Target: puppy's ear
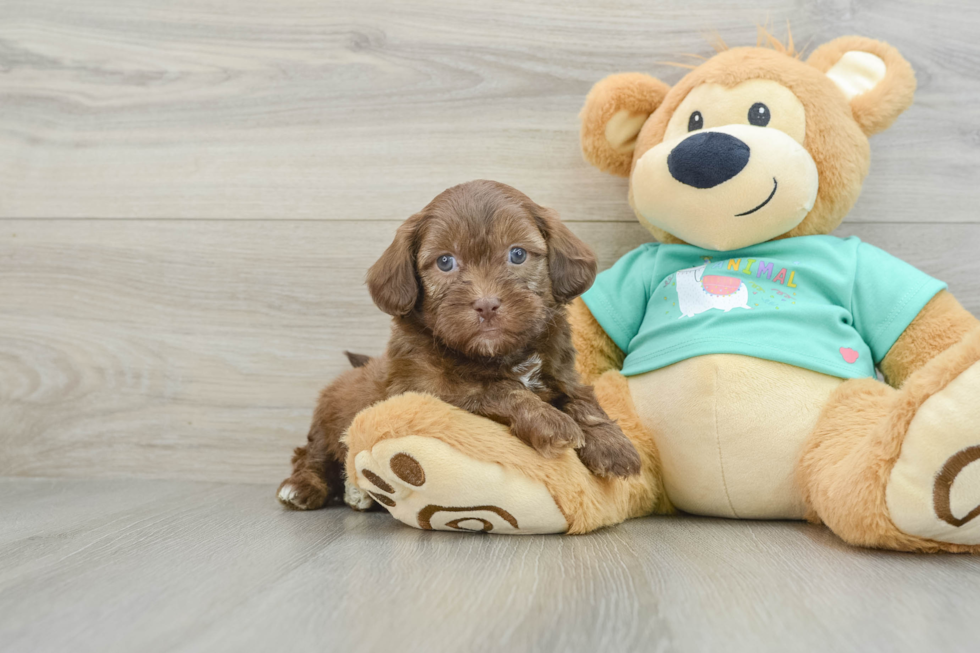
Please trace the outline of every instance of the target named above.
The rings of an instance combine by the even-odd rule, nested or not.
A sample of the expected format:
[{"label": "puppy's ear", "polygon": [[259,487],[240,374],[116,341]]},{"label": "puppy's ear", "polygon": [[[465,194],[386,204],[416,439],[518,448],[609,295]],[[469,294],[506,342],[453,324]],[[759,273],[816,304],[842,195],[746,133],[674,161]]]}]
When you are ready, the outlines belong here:
[{"label": "puppy's ear", "polygon": [[554,298],[560,305],[569,302],[589,289],[595,280],[597,269],[597,261],[594,253],[590,247],[571,232],[561,220],[557,211],[534,204],[534,212],[537,223],[547,241],[549,270]]},{"label": "puppy's ear", "polygon": [[373,300],[381,310],[393,316],[404,316],[411,312],[418,300],[419,286],[415,268],[416,244],[416,235],[422,220],[422,213],[418,213],[407,219],[397,230],[394,240],[378,260],[372,265],[367,274],[367,284]]}]

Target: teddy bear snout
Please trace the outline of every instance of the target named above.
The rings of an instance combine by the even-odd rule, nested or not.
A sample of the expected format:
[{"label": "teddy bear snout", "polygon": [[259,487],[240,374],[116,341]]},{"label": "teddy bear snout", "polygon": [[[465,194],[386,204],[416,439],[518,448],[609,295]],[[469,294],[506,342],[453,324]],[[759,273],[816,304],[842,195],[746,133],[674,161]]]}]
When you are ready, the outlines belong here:
[{"label": "teddy bear snout", "polygon": [[750,156],[750,148],[743,140],[726,133],[713,131],[693,134],[682,140],[669,154],[667,160],[668,168],[674,179],[686,185],[701,189],[712,188],[734,177],[746,167]]}]

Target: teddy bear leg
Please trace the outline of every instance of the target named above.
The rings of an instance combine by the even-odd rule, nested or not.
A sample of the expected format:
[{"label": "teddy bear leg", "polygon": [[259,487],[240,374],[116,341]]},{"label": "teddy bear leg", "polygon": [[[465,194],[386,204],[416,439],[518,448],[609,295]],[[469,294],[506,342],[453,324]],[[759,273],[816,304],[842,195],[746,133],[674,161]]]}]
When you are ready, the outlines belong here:
[{"label": "teddy bear leg", "polygon": [[897,390],[871,379],[848,380],[833,394],[801,456],[799,479],[812,521],[822,521],[847,542],[863,546],[912,551],[980,552],[980,330],[976,330],[918,370]]},{"label": "teddy bear leg", "polygon": [[[545,458],[509,433],[504,426],[455,408],[431,396],[407,392],[360,412],[348,431],[347,476],[403,523],[420,529],[512,533],[583,533],[655,510],[658,493],[655,474],[647,467],[652,455],[640,449],[645,464],[641,474],[627,479],[601,479],[589,473],[573,451],[566,451],[556,458]],[[597,384],[597,395],[610,399],[616,389],[614,383]],[[609,416],[617,419],[622,398],[617,396]]]}]

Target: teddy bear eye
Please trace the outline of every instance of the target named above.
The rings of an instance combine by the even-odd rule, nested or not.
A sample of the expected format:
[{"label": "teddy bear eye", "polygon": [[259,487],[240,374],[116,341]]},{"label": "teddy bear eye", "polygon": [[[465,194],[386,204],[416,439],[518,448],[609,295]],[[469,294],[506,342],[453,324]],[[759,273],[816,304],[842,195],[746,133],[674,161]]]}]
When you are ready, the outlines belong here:
[{"label": "teddy bear eye", "polygon": [[703,116],[700,111],[695,111],[689,116],[688,129],[689,132],[697,130],[702,128],[704,124]]},{"label": "teddy bear eye", "polygon": [[456,268],[456,259],[451,255],[443,255],[438,258],[436,262],[437,266],[441,271],[445,272],[449,272]]},{"label": "teddy bear eye", "polygon": [[771,115],[768,107],[759,101],[751,106],[748,113],[748,121],[753,125],[763,127],[767,125],[770,121]]}]

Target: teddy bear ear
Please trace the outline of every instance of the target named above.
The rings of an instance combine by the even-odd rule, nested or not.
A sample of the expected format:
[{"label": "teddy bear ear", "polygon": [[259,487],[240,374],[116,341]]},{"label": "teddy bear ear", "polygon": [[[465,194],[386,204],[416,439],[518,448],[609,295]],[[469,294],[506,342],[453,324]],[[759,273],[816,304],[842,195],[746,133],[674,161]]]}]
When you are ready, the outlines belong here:
[{"label": "teddy bear ear", "polygon": [[581,146],[586,160],[603,171],[625,177],[629,175],[636,139],[644,123],[662,102],[670,87],[657,79],[641,73],[622,73],[609,76],[594,85],[587,97],[581,113]]},{"label": "teddy bear ear", "polygon": [[900,114],[912,104],[916,83],[913,69],[897,50],[884,42],[857,36],[847,36],[836,39],[817,48],[806,62],[824,72],[843,93],[850,103],[853,117],[865,134],[869,136],[888,128]]}]

